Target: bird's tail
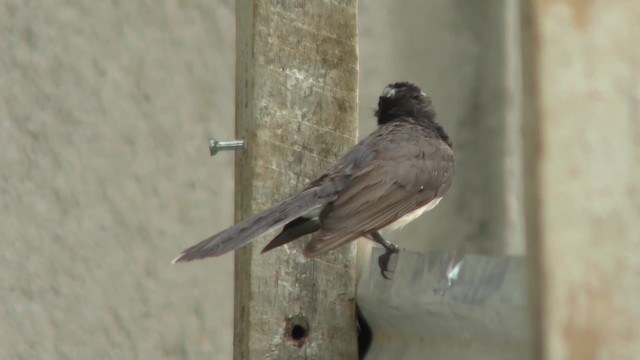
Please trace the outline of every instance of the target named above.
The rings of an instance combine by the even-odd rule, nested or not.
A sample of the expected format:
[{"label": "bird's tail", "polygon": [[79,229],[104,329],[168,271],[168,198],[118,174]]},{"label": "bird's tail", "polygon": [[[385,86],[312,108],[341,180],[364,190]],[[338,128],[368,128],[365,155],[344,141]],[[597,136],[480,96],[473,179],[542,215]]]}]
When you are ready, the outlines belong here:
[{"label": "bird's tail", "polygon": [[282,225],[296,218],[305,214],[327,202],[327,199],[319,195],[319,188],[315,187],[306,190],[275,205],[247,219],[184,250],[181,255],[172,261],[174,263],[199,259],[221,255],[247,244],[255,238],[272,229]]}]

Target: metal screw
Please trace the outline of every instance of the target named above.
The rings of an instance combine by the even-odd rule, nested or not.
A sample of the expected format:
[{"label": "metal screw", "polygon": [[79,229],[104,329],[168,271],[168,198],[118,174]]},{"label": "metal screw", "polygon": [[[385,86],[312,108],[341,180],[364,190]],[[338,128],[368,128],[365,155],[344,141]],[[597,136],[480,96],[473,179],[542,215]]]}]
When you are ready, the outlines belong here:
[{"label": "metal screw", "polygon": [[240,149],[245,147],[245,141],[243,140],[219,141],[215,139],[209,139],[209,147],[211,156],[215,155],[220,151],[227,151]]}]

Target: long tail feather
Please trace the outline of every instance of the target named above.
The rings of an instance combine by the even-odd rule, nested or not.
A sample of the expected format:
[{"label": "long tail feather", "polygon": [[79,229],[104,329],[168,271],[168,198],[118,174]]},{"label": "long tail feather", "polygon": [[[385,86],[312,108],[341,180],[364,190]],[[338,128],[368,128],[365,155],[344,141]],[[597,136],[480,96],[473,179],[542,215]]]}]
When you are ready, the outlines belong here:
[{"label": "long tail feather", "polygon": [[240,247],[248,243],[260,235],[274,228],[279,226],[307,213],[313,209],[325,203],[328,199],[318,196],[318,188],[312,188],[304,191],[239,223],[192,246],[183,251],[182,254],[172,261],[174,263],[199,259],[221,255]]}]

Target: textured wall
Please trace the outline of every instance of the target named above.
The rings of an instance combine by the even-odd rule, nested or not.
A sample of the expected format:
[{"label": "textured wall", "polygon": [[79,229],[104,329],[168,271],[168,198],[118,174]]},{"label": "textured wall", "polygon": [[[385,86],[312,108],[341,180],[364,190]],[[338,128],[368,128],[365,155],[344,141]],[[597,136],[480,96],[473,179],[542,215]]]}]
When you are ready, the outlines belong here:
[{"label": "textured wall", "polygon": [[530,244],[537,270],[537,315],[540,359],[640,360],[640,190],[640,21],[640,1],[598,1],[585,2],[536,0],[531,2],[532,14],[529,18],[533,25],[528,40],[532,44],[527,68],[534,86],[528,86],[528,99],[533,110],[525,123],[539,135],[527,145],[533,161],[528,185],[536,196],[529,200]]},{"label": "textured wall", "polygon": [[111,1],[47,0],[32,2],[15,0],[0,3],[0,293],[0,359],[90,358],[121,359],[231,358],[232,306],[232,256],[181,266],[172,266],[169,262],[185,246],[232,222],[232,156],[208,157],[207,136],[231,137],[233,123],[234,15],[233,1]]}]

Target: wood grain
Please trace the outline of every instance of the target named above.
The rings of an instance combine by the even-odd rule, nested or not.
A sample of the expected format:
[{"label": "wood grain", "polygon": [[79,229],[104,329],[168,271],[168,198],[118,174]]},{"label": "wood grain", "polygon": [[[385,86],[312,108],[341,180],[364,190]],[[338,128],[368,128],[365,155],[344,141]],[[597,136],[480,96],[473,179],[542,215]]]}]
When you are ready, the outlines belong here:
[{"label": "wood grain", "polygon": [[[240,219],[266,207],[300,189],[353,145],[357,138],[357,1],[293,1],[257,0],[237,2],[236,130],[238,137],[248,140],[247,150],[237,155],[236,170],[236,218]],[[236,252],[235,327],[234,359],[357,359],[355,315],[355,245],[345,246],[313,261],[302,256],[303,240],[261,255],[260,250],[274,234],[270,235]]]}]

